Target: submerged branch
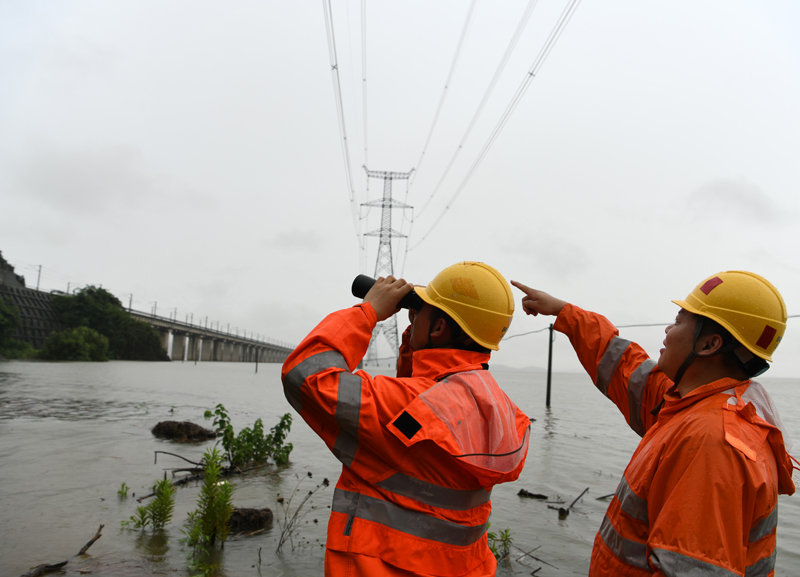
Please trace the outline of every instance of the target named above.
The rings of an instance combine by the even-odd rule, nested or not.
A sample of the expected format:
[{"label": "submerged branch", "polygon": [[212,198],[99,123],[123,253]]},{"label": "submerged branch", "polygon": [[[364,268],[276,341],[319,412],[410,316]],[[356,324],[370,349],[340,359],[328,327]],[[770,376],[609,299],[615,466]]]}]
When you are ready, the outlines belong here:
[{"label": "submerged branch", "polygon": [[[33,568],[27,573],[20,577],[36,577],[57,571],[64,567],[72,558],[68,559],[68,560],[58,563],[50,565],[44,564],[39,565]],[[86,553],[93,543],[101,537],[101,532],[104,526],[102,523],[98,529],[95,535],[73,558]]]}]

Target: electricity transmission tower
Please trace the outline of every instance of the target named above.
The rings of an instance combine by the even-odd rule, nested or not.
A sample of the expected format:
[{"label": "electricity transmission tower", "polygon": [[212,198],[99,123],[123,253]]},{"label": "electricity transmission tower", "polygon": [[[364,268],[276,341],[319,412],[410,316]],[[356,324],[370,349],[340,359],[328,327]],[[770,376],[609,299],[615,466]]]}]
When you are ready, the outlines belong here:
[{"label": "electricity transmission tower", "polygon": [[[364,166],[368,178],[382,178],[384,182],[383,199],[363,203],[362,206],[373,207],[381,207],[381,225],[379,229],[364,233],[364,236],[379,236],[379,244],[376,261],[374,277],[393,275],[393,261],[391,241],[392,237],[405,237],[406,235],[392,229],[391,222],[392,208],[411,208],[411,206],[396,200],[392,199],[392,180],[408,180],[414,169],[406,173],[383,171],[371,171]],[[378,337],[382,332],[386,339],[393,355],[398,349],[398,335],[396,318],[393,316],[385,321],[378,323],[373,332],[365,361],[365,366],[373,362],[378,363],[377,344]]]}]

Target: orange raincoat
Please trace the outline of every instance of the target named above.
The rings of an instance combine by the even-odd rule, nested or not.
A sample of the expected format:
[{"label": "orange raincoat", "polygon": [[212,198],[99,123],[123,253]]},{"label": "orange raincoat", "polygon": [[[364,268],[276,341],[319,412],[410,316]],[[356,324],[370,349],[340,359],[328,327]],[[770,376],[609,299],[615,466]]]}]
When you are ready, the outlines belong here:
[{"label": "orange raincoat", "polygon": [[405,333],[398,366],[398,377],[371,376],[362,371],[352,373],[366,352],[378,317],[368,303],[328,315],[285,361],[282,376],[287,399],[344,465],[334,493],[326,546],[325,575],[379,575],[494,576],[497,564],[487,544],[486,529],[491,506],[491,488],[496,484],[518,479],[528,448],[530,421],[498,386],[487,369],[490,354],[451,349],[433,349],[411,352]]},{"label": "orange raincoat", "polygon": [[558,315],[554,328],[569,337],[582,364],[599,390],[616,404],[633,430],[643,437],[626,469],[594,542],[590,572],[593,577],[661,575],[672,577],[695,575],[765,577],[774,575],[778,494],[793,494],[792,467],[776,410],[763,387],[754,381],[718,380],[698,388],[681,398],[670,381],[638,345],[620,338],[615,327],[604,317],[567,304]]}]

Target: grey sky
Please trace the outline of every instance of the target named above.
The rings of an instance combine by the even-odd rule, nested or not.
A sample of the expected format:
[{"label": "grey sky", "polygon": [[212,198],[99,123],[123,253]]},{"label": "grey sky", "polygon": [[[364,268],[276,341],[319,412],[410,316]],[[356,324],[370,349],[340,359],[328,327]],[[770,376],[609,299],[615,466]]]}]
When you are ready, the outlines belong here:
[{"label": "grey sky", "polygon": [[[800,6],[790,1],[583,2],[496,142],[456,200],[449,203],[524,77],[566,1],[541,0],[481,117],[441,188],[422,211],[466,130],[528,2],[480,3],[423,162],[418,165],[466,17],[468,1],[367,3],[367,152],[370,170],[418,170],[406,198],[405,182],[395,182],[396,197],[416,207],[416,211],[395,211],[393,226],[410,236],[411,252],[399,242],[395,271],[422,285],[443,267],[461,260],[483,260],[506,275],[606,315],[618,324],[668,322],[677,312],[670,299],[683,298],[702,278],[725,269],[747,269],[766,276],[782,291],[791,314],[800,314],[797,170],[800,127]],[[357,272],[374,272],[376,241],[371,238],[360,252],[347,189],[321,2],[55,2],[18,1],[0,3],[0,251],[35,286],[38,265],[42,265],[42,288],[63,290],[69,285],[101,284],[138,309],[198,318],[296,343],[328,312],[353,304],[349,284]],[[361,2],[331,0],[354,187],[358,204],[382,194],[382,181],[372,179],[366,193],[361,67]],[[542,333],[507,340],[495,361],[512,366],[545,365],[547,338]],[[769,376],[796,377],[800,371],[800,319],[792,319]],[[662,328],[622,330],[656,356],[663,336]],[[556,341],[556,370],[579,370],[566,338]],[[549,321],[516,315],[511,335],[544,328]],[[380,227],[378,211],[361,211],[360,233]]]}]

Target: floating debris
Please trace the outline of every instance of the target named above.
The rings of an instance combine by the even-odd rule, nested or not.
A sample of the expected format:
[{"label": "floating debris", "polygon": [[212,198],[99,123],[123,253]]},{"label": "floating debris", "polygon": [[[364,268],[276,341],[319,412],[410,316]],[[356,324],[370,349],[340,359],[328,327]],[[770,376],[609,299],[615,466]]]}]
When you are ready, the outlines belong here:
[{"label": "floating debris", "polygon": [[541,500],[547,500],[549,496],[541,494],[532,493],[524,489],[520,489],[517,496],[523,497]]}]

